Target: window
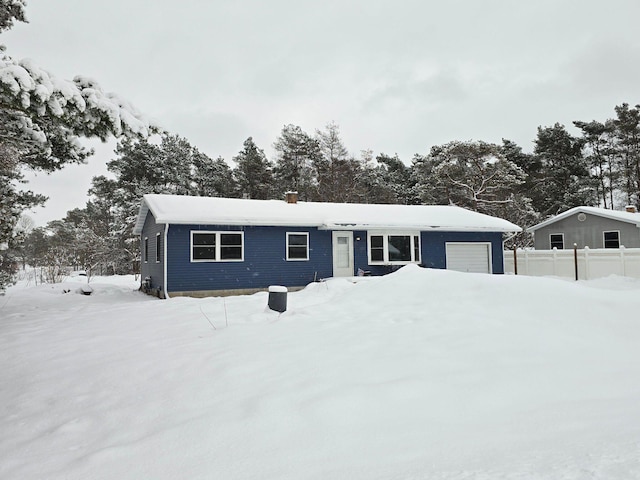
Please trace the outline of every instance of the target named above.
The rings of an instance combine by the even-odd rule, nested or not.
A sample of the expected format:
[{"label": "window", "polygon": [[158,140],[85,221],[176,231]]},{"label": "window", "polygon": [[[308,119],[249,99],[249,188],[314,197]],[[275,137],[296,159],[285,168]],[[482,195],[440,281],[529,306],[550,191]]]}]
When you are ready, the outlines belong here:
[{"label": "window", "polygon": [[161,259],[161,240],[160,233],[159,233],[157,234],[156,235],[156,263],[160,263]]},{"label": "window", "polygon": [[148,254],[149,250],[148,241],[148,237],[146,237],[144,238],[143,247],[143,260],[146,264],[148,261]]},{"label": "window", "polygon": [[384,243],[384,235],[371,235],[369,239],[370,251],[370,263],[377,262],[384,262],[384,250],[385,252]]},{"label": "window", "polygon": [[286,257],[287,261],[304,261],[309,259],[309,236],[307,232],[299,233],[288,233],[286,235],[286,249],[287,247]]},{"label": "window", "polygon": [[550,234],[550,248],[564,249],[564,234],[560,233],[561,234]]},{"label": "window", "polygon": [[386,234],[370,233],[368,238],[369,242],[369,264],[395,264],[420,263],[420,237],[416,234],[398,234],[400,233]]},{"label": "window", "polygon": [[233,261],[243,261],[244,245],[244,232],[221,232],[199,231],[191,231],[191,262],[198,262]]},{"label": "window", "polygon": [[219,256],[220,260],[234,260],[239,261],[243,260],[243,235],[236,233],[220,233],[220,254]]},{"label": "window", "polygon": [[603,234],[603,238],[604,248],[620,248],[620,231],[604,231]]}]

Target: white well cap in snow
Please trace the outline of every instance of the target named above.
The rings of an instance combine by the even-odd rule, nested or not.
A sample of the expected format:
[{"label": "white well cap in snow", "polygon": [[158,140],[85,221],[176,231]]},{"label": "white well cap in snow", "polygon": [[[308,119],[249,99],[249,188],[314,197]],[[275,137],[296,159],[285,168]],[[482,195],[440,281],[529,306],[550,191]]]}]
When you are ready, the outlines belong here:
[{"label": "white well cap in snow", "polygon": [[287,287],[283,286],[269,286],[268,290],[271,294],[271,292],[277,293],[276,292],[280,293],[284,293],[288,292],[288,291]]}]

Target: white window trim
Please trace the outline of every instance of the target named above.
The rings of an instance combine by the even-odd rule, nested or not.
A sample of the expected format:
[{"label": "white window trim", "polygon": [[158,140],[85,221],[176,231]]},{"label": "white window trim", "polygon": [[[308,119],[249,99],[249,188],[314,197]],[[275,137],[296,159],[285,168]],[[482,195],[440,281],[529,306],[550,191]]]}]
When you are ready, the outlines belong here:
[{"label": "white window trim", "polygon": [[[286,232],[286,261],[309,261],[309,232]],[[306,236],[306,258],[289,258],[289,239],[290,235],[302,235]]]},{"label": "white window trim", "polygon": [[602,242],[603,248],[615,248],[613,247],[606,247],[605,236],[605,234],[610,233],[617,233],[618,239],[618,247],[614,247],[616,248],[620,248],[621,244],[621,238],[620,231],[618,230],[610,230],[608,231],[603,231],[602,238]]},{"label": "white window trim", "polygon": [[553,250],[551,238],[554,235],[561,235],[562,237],[562,249],[564,249],[565,245],[565,240],[564,233],[550,233],[549,236],[549,248]]},{"label": "white window trim", "polygon": [[149,247],[148,243],[149,237],[144,237],[143,244],[143,249],[142,254],[144,258],[143,259],[144,263],[148,263],[148,257]]},{"label": "white window trim", "polygon": [[157,233],[156,236],[156,263],[161,263],[161,254],[159,246],[161,246],[161,242],[160,233]]},{"label": "white window trim", "polygon": [[[367,231],[367,247],[368,265],[396,265],[419,264],[421,261],[421,236],[419,231]],[[406,261],[390,261],[388,254],[388,236],[410,236],[410,248],[412,260]],[[373,261],[371,257],[371,236],[383,236],[383,261]],[[414,240],[416,236],[418,239],[418,246],[417,250],[419,258],[414,258],[414,254],[416,251]]]},{"label": "white window trim", "polygon": [[[242,262],[244,261],[244,231],[220,231],[198,230],[192,230],[190,233],[190,261],[193,263],[219,263]],[[193,242],[194,234],[216,234],[216,259],[193,259]],[[221,255],[220,254],[222,246],[220,240],[222,234],[237,234],[241,236],[241,259],[220,259]]]}]

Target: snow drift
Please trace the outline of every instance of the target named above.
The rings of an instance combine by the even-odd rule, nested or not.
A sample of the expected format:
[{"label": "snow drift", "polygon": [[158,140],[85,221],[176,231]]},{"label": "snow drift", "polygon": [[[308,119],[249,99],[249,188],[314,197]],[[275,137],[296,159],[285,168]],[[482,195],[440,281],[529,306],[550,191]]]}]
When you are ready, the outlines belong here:
[{"label": "snow drift", "polygon": [[127,279],[98,279],[91,296],[61,294],[62,286],[14,287],[0,302],[0,359],[1,363],[0,477],[7,479],[272,478],[286,479],[491,478],[640,478],[640,323],[638,319],[640,282],[619,278],[572,283],[554,279],[467,274],[408,267],[385,277],[360,279],[357,283],[342,279],[309,285],[305,290],[289,295],[289,310],[281,315],[266,308],[267,294],[227,298],[155,300],[137,293]]}]

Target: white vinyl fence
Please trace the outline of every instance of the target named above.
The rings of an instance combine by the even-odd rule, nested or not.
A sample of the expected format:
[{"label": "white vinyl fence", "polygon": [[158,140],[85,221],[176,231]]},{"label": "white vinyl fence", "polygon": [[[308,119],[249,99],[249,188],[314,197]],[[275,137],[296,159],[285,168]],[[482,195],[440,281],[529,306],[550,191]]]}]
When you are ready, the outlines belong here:
[{"label": "white vinyl fence", "polygon": [[515,274],[514,263],[517,263],[517,274],[535,276],[554,276],[575,278],[577,265],[577,277],[581,280],[586,280],[615,275],[640,278],[640,248],[596,249],[587,248],[575,250],[571,249],[559,250],[528,250],[518,249],[515,254],[513,250],[504,252],[505,273]]}]

